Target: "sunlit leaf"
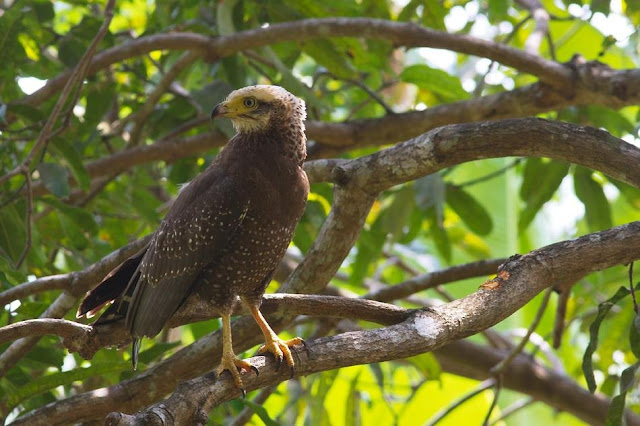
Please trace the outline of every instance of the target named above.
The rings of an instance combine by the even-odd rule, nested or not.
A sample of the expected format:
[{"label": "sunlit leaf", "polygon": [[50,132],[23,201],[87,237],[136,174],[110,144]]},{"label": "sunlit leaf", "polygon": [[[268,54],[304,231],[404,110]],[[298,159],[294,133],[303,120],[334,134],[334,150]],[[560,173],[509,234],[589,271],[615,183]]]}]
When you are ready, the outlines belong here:
[{"label": "sunlit leaf", "polygon": [[491,232],[493,225],[491,217],[485,208],[473,197],[463,189],[452,185],[447,185],[446,190],[446,199],[447,203],[465,223],[472,231],[479,235],[486,235]]},{"label": "sunlit leaf", "polygon": [[526,196],[525,200],[526,204],[521,213],[518,224],[519,231],[526,229],[533,220],[543,204],[549,201],[560,185],[569,170],[569,164],[557,161],[551,161],[542,165],[533,162],[531,167],[538,171],[527,174],[526,170],[521,194]]},{"label": "sunlit leaf", "polygon": [[459,79],[450,75],[444,71],[421,64],[410,66],[404,69],[399,76],[402,81],[414,84],[424,90],[429,90],[441,96],[444,100],[451,101],[461,100],[469,98],[469,94],[463,89]]},{"label": "sunlit leaf", "polygon": [[69,385],[76,381],[81,381],[94,376],[108,372],[119,371],[130,368],[129,364],[122,363],[120,364],[95,364],[86,368],[77,368],[69,371],[53,373],[31,381],[20,388],[8,398],[7,404],[11,409],[24,400],[38,394],[55,388],[62,385]]},{"label": "sunlit leaf", "polygon": [[628,392],[633,386],[635,379],[635,374],[640,366],[640,362],[636,362],[636,363],[627,368],[622,372],[620,380],[620,393],[612,399],[609,407],[605,424],[607,426],[615,426],[623,424],[623,418],[626,396]]},{"label": "sunlit leaf", "polygon": [[590,340],[583,357],[582,369],[590,392],[595,392],[597,386],[595,380],[593,369],[592,357],[596,350],[598,345],[598,334],[602,323],[612,307],[616,305],[621,300],[630,294],[629,288],[624,287],[620,287],[616,293],[608,300],[598,305],[598,312],[596,317],[591,324],[589,329],[590,335]]},{"label": "sunlit leaf", "polygon": [[585,206],[586,219],[590,230],[593,232],[603,230],[612,227],[612,221],[609,203],[604,193],[602,186],[593,179],[591,171],[582,167],[578,167],[574,174],[574,182],[576,195]]},{"label": "sunlit leaf", "polygon": [[41,163],[37,168],[40,175],[40,180],[49,191],[58,198],[63,198],[69,195],[70,189],[68,182],[68,177],[67,172],[64,167],[56,163]]}]

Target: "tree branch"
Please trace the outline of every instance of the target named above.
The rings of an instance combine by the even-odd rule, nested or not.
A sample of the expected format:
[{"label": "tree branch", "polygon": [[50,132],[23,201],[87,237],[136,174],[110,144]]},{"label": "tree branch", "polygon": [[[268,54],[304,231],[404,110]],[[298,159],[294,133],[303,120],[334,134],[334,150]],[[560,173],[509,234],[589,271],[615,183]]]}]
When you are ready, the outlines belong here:
[{"label": "tree branch", "polygon": [[[541,291],[559,281],[575,280],[587,274],[617,265],[622,265],[640,258],[640,221],[544,247],[522,256],[514,256],[503,265],[493,289],[481,289],[465,298],[425,311],[417,311],[402,323],[383,328],[343,334],[329,338],[323,338],[308,342],[313,356],[311,360],[305,358],[299,363],[298,373],[302,375],[333,368],[402,358],[433,350],[490,327],[512,314]],[[105,389],[84,393],[37,410],[17,420],[15,424],[48,424],[62,418],[66,422],[84,421],[104,415],[114,406],[123,412],[130,412],[157,400],[173,389],[181,378],[192,377],[210,370],[220,358],[221,336],[217,331],[178,351],[173,357],[159,363],[132,379]],[[176,398],[183,401],[184,389],[199,390],[207,394],[207,402],[199,408],[192,406],[195,399],[191,399],[189,410],[173,414],[191,416],[198,408],[206,412],[215,405],[239,395],[238,391],[227,377],[213,385],[210,376],[204,376],[179,388]],[[524,393],[533,394],[552,405],[561,407],[590,422],[601,423],[605,416],[600,412],[593,414],[594,406],[584,407],[584,399],[580,400],[579,407],[566,401],[575,397],[554,392],[545,397],[538,388],[549,385],[548,380],[541,380],[541,384],[533,384],[530,393],[522,383]],[[248,391],[287,379],[287,373],[274,371],[272,363],[266,361],[263,356],[251,360],[260,371],[260,376],[247,375],[244,380]],[[244,350],[258,343],[257,327],[246,317],[234,322],[234,347]],[[575,384],[570,380],[536,366],[534,377],[552,377],[565,392],[568,385],[573,393]],[[517,361],[520,356],[513,361],[505,372],[506,387],[515,368],[514,377],[523,378],[516,373],[523,368]],[[601,397],[592,397],[582,388],[581,398],[599,398],[603,402],[596,407],[602,408],[607,400]],[[485,367],[487,372],[501,359]],[[472,371],[476,364],[465,366]]]},{"label": "tree branch", "polygon": [[66,101],[76,84],[81,85],[76,90],[81,91],[82,82],[87,74],[87,70],[91,62],[98,45],[107,32],[111,21],[113,17],[113,8],[115,4],[115,0],[109,0],[105,6],[104,14],[105,18],[103,23],[87,49],[74,69],[65,73],[68,77],[64,81],[64,86],[61,94],[49,115],[34,145],[22,163],[13,170],[0,177],[0,185],[26,170],[26,173],[30,173],[30,169],[32,165],[34,158],[42,154],[52,135],[52,131],[56,121]]},{"label": "tree branch", "polygon": [[[22,292],[26,289],[40,288],[54,282],[56,286],[65,287],[64,291],[39,318],[61,318],[77,304],[77,299],[96,284],[111,270],[143,247],[151,237],[147,236],[115,251],[83,271],[50,277],[46,277],[19,285],[22,289],[18,291],[14,291],[13,294]],[[27,337],[13,342],[0,356],[0,377],[4,376],[13,365],[38,342],[39,337]],[[2,293],[3,301],[12,295],[6,296],[9,291]]]},{"label": "tree branch", "polygon": [[[352,37],[388,40],[397,46],[412,47],[427,47],[451,50],[456,52],[488,58],[536,76],[549,85],[561,91],[565,91],[572,86],[572,71],[563,65],[511,47],[465,35],[451,34],[430,29],[415,24],[366,18],[326,18],[324,19],[310,19],[274,24],[267,27],[238,32],[233,34],[213,38],[195,33],[181,33],[157,34],[139,38],[99,53],[89,65],[88,72],[92,74],[114,63],[159,50],[191,50],[201,53],[206,60],[213,61],[244,51],[287,41],[302,41],[330,37]],[[61,89],[70,76],[69,71],[49,80],[43,88],[24,98],[22,102],[35,106],[41,103]]]}]

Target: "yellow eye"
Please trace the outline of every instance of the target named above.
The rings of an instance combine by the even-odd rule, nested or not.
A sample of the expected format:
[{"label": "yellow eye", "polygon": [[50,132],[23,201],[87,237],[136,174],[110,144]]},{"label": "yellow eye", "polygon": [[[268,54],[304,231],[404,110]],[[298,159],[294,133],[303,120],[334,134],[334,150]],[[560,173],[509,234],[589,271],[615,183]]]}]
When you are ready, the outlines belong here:
[{"label": "yellow eye", "polygon": [[243,102],[244,107],[251,109],[256,107],[257,106],[257,102],[255,98],[251,97],[248,97],[244,99]]}]

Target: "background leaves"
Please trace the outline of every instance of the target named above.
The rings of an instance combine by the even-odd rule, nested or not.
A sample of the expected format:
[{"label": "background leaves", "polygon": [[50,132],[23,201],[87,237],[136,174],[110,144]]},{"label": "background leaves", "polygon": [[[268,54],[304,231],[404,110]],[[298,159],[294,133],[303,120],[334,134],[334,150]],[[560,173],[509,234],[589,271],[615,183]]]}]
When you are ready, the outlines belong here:
[{"label": "background leaves", "polygon": [[[179,152],[188,138],[213,132],[221,141],[235,133],[228,122],[209,123],[209,110],[234,88],[257,83],[279,84],[306,100],[310,121],[364,123],[369,119],[401,120],[409,112],[514,93],[537,81],[535,77],[483,58],[426,48],[399,48],[387,40],[329,37],[312,40],[294,40],[232,55],[221,60],[197,59],[162,89],[161,83],[184,52],[164,49],[116,60],[105,69],[86,78],[78,98],[65,104],[51,141],[31,174],[38,191],[33,199],[30,247],[25,263],[15,266],[27,242],[27,205],[22,175],[0,185],[0,289],[4,291],[34,278],[82,270],[123,245],[154,230],[181,186],[207,167],[220,149],[212,144],[187,157],[159,161],[151,153],[157,143]],[[356,296],[452,265],[527,252],[542,245],[639,219],[640,190],[588,169],[545,158],[527,158],[515,163],[510,159],[486,159],[464,164],[389,190],[376,200],[359,239],[329,287]],[[523,49],[537,26],[520,2],[412,0],[403,2],[363,1],[228,1],[118,0],[114,18],[99,51],[157,34],[192,32],[213,37],[300,19],[338,16],[369,17],[411,23],[464,36],[469,35]],[[328,372],[279,385],[264,404],[235,401],[211,414],[211,422],[228,423],[248,406],[266,424],[423,424],[440,409],[478,384],[445,371],[431,353],[410,359]],[[63,1],[21,0],[2,5],[0,20],[0,176],[7,173],[27,157],[55,103],[55,96],[42,102],[26,97],[45,83],[76,64],[100,27],[103,2],[84,0]],[[567,309],[565,346],[553,353],[573,380],[586,379],[589,387],[614,398],[609,417],[614,424],[625,406],[640,412],[634,378],[638,367],[638,320],[625,293],[626,273],[620,268],[589,275],[573,288]],[[612,4],[607,1],[541,2],[550,14],[549,35],[536,50],[543,58],[566,62],[576,54],[617,69],[638,67],[640,8],[631,0]],[[89,362],[65,352],[56,339],[46,338],[0,381],[0,410],[10,417],[85,390],[109,386],[131,375],[127,351],[102,350]],[[545,112],[542,116],[601,128],[637,143],[639,108],[636,104],[613,110],[609,105],[571,105]],[[288,261],[295,265],[311,247],[334,202],[330,184],[313,185],[307,208],[296,233]],[[145,341],[140,363],[149,365],[217,328],[216,323],[196,323]],[[3,325],[41,315],[61,293],[57,290],[34,294],[5,306],[0,318]],[[466,280],[444,288],[422,292],[396,303],[420,308],[474,292],[483,280]],[[504,421],[511,424],[579,424],[575,418],[536,403]],[[458,409],[443,423],[460,424],[482,418],[492,401],[483,393]],[[510,333],[528,326],[539,306],[535,300],[492,331],[516,340]],[[372,327],[367,323],[314,322],[300,324],[296,331],[311,337],[357,327]],[[116,155],[127,161],[133,153],[150,156],[143,164],[111,174],[101,161]],[[325,156],[354,158],[374,153],[379,147],[344,147]],[[553,309],[548,309],[537,331],[543,342],[553,333]],[[504,391],[497,408],[503,411],[521,395]],[[154,95],[159,95],[148,116],[140,119],[141,108]],[[310,140],[310,153],[322,148],[324,140]],[[484,120],[474,109],[465,112],[469,120]],[[630,28],[624,37],[612,30]],[[536,351],[540,363],[550,362]],[[132,143],[134,129],[141,136]]]}]

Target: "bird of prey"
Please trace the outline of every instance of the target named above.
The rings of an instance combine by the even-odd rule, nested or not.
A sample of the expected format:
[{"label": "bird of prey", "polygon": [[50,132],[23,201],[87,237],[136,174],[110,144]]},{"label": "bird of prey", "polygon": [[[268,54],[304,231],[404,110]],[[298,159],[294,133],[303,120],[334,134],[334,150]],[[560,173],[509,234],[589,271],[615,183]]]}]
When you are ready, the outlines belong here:
[{"label": "bird of prey", "polygon": [[238,296],[249,310],[264,334],[265,344],[259,351],[273,353],[279,366],[283,359],[293,369],[292,346],[305,343],[298,338],[287,341],[280,339],[271,328],[259,310],[263,294],[293,237],[294,231],[305,207],[309,189],[308,179],[302,168],[306,155],[306,140],[304,122],[306,115],[304,102],[279,86],[257,85],[233,91],[226,100],[215,107],[210,117],[229,117],[237,133],[206,170],[192,181],[182,190],[147,246],[109,273],[97,287],[88,293],[78,309],[78,316],[92,316],[105,305],[114,302],[95,324],[105,323],[123,319],[133,339],[132,362],[136,368],[140,338],[156,336],[186,298],[194,292],[217,309],[222,319],[223,343],[221,364],[215,372],[230,371],[238,389],[243,389],[240,371],[251,371],[251,364],[236,357],[233,352],[230,319],[234,303]]}]

